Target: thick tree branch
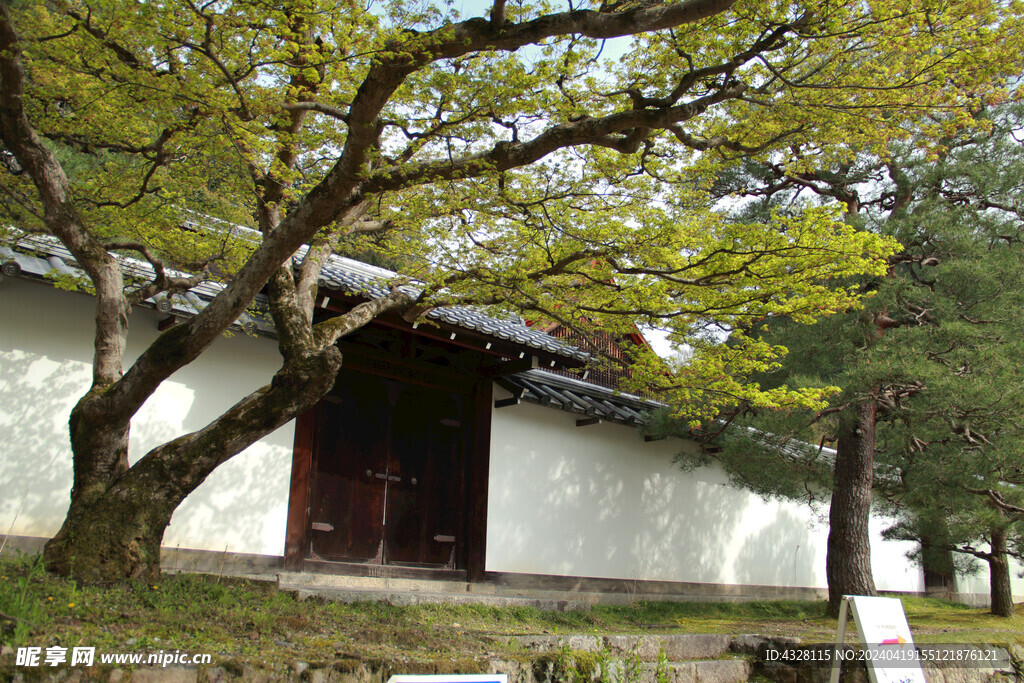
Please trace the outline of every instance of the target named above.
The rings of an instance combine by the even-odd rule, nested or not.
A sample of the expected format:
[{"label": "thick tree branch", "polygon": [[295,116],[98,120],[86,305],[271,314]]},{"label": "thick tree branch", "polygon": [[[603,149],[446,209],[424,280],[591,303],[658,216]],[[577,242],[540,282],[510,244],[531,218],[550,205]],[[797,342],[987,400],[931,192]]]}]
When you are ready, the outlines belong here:
[{"label": "thick tree branch", "polygon": [[505,23],[505,10],[506,0],[494,0],[490,16],[491,25],[493,30],[500,30]]},{"label": "thick tree branch", "polygon": [[449,59],[477,52],[491,50],[512,51],[553,37],[575,35],[597,39],[606,39],[665,29],[696,22],[723,12],[732,6],[736,0],[685,0],[677,3],[638,6],[624,12],[602,13],[590,10],[576,10],[546,15],[518,24],[504,24],[497,28],[487,20],[476,18],[399,40],[387,47],[398,54],[389,61],[381,64],[381,69],[406,68],[442,59]]},{"label": "thick tree branch", "polygon": [[[334,252],[342,236],[359,232],[358,226],[370,208],[370,203],[365,201],[348,213],[344,220],[311,242],[298,271],[297,287],[301,297],[301,305],[309,310],[311,317],[318,283],[323,266]],[[365,232],[373,232],[372,227],[368,226]]]},{"label": "thick tree branch", "polygon": [[[433,181],[463,179],[525,166],[563,148],[592,144],[612,146],[612,135],[625,131],[662,128],[691,119],[701,114],[713,105],[739,96],[747,88],[742,84],[738,84],[686,104],[662,109],[630,110],[596,118],[589,117],[553,126],[529,140],[517,143],[499,142],[491,150],[452,161],[427,162],[375,170],[362,186],[363,191],[374,193],[393,190]],[[619,151],[630,152],[635,150],[628,147]]]},{"label": "thick tree branch", "polygon": [[96,335],[94,347],[93,380],[95,385],[109,385],[121,376],[127,322],[128,306],[123,294],[123,275],[119,263],[109,255],[103,244],[91,236],[84,226],[74,204],[68,180],[60,163],[41,139],[25,113],[24,90],[26,77],[19,40],[12,24],[7,3],[0,3],[0,138],[32,180],[39,194],[43,212],[43,220],[48,230],[62,241],[91,279],[96,289]]},{"label": "thick tree branch", "polygon": [[971,555],[979,559],[986,561],[991,561],[993,554],[991,553],[982,551],[968,545],[961,546],[955,545],[948,545],[948,549],[954,552]]},{"label": "thick tree branch", "polygon": [[318,102],[310,101],[304,102],[284,103],[279,106],[284,110],[289,112],[302,111],[310,111],[324,114],[343,122],[348,122],[348,110]]},{"label": "thick tree branch", "polygon": [[321,322],[315,326],[314,331],[318,348],[323,349],[333,345],[340,338],[365,325],[386,311],[407,308],[415,303],[415,297],[394,287],[388,295],[359,304],[347,313]]},{"label": "thick tree branch", "polygon": [[289,260],[275,271],[268,283],[269,307],[278,337],[278,348],[285,362],[313,352],[314,342],[312,331],[312,322],[313,312],[312,305],[304,305],[304,299],[296,283],[294,271]]}]

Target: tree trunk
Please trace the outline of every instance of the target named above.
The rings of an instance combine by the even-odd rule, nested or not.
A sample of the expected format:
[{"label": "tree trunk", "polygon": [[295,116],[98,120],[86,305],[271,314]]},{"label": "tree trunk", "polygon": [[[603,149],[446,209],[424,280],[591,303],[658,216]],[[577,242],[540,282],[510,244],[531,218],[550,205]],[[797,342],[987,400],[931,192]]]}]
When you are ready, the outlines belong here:
[{"label": "tree trunk", "polygon": [[872,492],[876,405],[872,400],[855,407],[855,420],[842,420],[834,469],[834,481],[829,514],[830,528],[827,545],[826,573],[828,584],[828,614],[837,618],[842,595],[872,595],[876,592],[871,569],[869,524]]},{"label": "tree trunk", "polygon": [[928,521],[919,524],[920,533],[921,559],[926,594],[930,597],[952,600],[956,595],[956,574],[951,551],[948,529],[945,519],[934,514]]},{"label": "tree trunk", "polygon": [[[44,555],[50,571],[91,583],[112,583],[132,578],[148,580],[160,574],[160,541],[175,509],[216,467],[311,406],[330,390],[341,364],[341,353],[333,345],[320,353],[287,362],[268,385],[252,393],[204,428],[178,438],[151,451],[134,465],[103,484],[100,476],[92,476],[89,482],[77,482],[70,509],[61,530],[45,546]],[[103,422],[77,425],[84,439],[105,429]]]},{"label": "tree trunk", "polygon": [[160,547],[164,531],[176,506],[160,500],[151,487],[119,481],[116,487],[112,487],[88,504],[73,499],[61,529],[45,546],[44,557],[49,571],[90,583],[113,583],[127,579],[149,580],[159,575]]},{"label": "tree trunk", "polygon": [[989,557],[991,612],[994,616],[1009,617],[1014,616],[1014,608],[1009,565],[1007,551],[1007,534],[1005,529],[993,527],[991,531],[991,551]]}]

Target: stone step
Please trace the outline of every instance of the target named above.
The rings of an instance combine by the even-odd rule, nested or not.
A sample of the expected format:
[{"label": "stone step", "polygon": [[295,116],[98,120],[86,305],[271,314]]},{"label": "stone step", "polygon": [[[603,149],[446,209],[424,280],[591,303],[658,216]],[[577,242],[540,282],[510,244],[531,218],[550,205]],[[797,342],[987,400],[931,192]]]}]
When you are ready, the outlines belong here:
[{"label": "stone step", "polygon": [[[388,596],[400,593],[427,594],[445,594],[481,596],[464,602],[495,604],[501,601],[490,601],[484,596],[519,597],[554,605],[565,603],[586,606],[596,604],[625,605],[647,600],[655,601],[674,600],[699,601],[731,599],[726,597],[697,592],[668,594],[636,592],[622,592],[572,589],[550,589],[510,586],[494,583],[415,578],[377,577],[307,572],[284,572],[277,575],[278,588],[286,590],[327,591],[378,591],[383,594],[379,599],[392,599]],[[359,599],[373,599],[370,595]]]},{"label": "stone step", "polygon": [[463,604],[484,605],[496,607],[531,607],[547,611],[585,611],[590,609],[592,603],[565,599],[564,597],[552,598],[462,593],[434,593],[422,591],[397,591],[381,589],[367,589],[299,588],[292,586],[284,589],[293,591],[300,600],[316,596],[341,602],[356,602],[385,601],[396,606],[409,606],[425,604],[445,604],[458,605]]},{"label": "stone step", "polygon": [[739,683],[749,680],[753,672],[753,667],[748,661],[741,659],[709,660],[696,660],[685,662],[642,662],[632,658],[620,659],[604,656],[596,661],[575,657],[570,652],[561,657],[550,659],[539,659],[523,667],[521,663],[492,661],[492,669],[496,672],[509,674],[509,681],[536,683],[550,683],[560,681],[569,681],[611,683]]},{"label": "stone step", "polygon": [[402,605],[432,603],[536,606],[540,609],[555,610],[589,610],[592,605],[600,603],[629,602],[632,596],[613,596],[610,600],[608,595],[594,592],[513,588],[491,584],[427,579],[392,578],[304,573],[280,573],[277,579],[278,589],[296,591],[303,595],[313,592],[321,593],[327,598],[348,601],[383,600]]},{"label": "stone step", "polygon": [[595,592],[550,590],[526,588],[515,588],[486,583],[470,583],[462,581],[358,576],[325,574],[303,572],[277,574],[278,587],[284,589],[331,590],[379,590],[388,592],[443,593],[485,595],[500,595],[514,597],[570,598],[582,602],[588,597],[592,596],[596,598],[599,594]]},{"label": "stone step", "polygon": [[394,592],[463,593],[468,592],[470,583],[456,581],[446,581],[422,579],[392,578],[325,574],[309,572],[278,573],[278,587],[285,590],[294,589],[317,590],[378,590]]},{"label": "stone step", "polygon": [[724,656],[729,652],[732,639],[730,635],[712,634],[624,635],[544,635],[514,636],[496,639],[529,651],[540,652],[552,652],[570,650],[602,654],[617,658],[632,658],[642,662],[656,662],[660,659],[676,662],[714,659]]},{"label": "stone step", "polygon": [[727,659],[725,660],[699,660],[684,662],[642,663],[637,668],[628,661],[621,661],[606,667],[610,677],[602,670],[602,681],[636,681],[640,683],[739,683],[748,681],[752,673],[751,663],[741,659]]}]

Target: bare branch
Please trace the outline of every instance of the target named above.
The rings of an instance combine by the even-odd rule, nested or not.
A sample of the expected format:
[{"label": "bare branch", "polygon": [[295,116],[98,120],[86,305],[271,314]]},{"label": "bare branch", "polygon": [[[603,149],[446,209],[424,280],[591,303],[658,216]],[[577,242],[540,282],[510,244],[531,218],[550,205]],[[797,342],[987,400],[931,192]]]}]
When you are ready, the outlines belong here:
[{"label": "bare branch", "polygon": [[135,251],[142,255],[153,267],[155,274],[154,279],[148,284],[126,295],[129,304],[137,304],[158,294],[164,292],[174,293],[188,290],[202,282],[208,274],[205,266],[199,272],[188,277],[172,277],[167,275],[163,260],[155,256],[147,245],[141,242],[133,240],[119,240],[105,243],[105,247],[110,251],[122,250]]},{"label": "bare branch", "polygon": [[714,149],[723,149],[746,154],[756,154],[768,149],[780,141],[806,130],[806,127],[802,126],[784,131],[761,144],[756,146],[750,146],[728,139],[723,136],[716,136],[711,138],[699,139],[687,133],[678,125],[672,125],[667,128],[684,145],[692,149],[703,151]]},{"label": "bare branch", "polygon": [[156,72],[149,68],[144,66],[145,62],[124,46],[110,39],[106,32],[91,23],[91,14],[84,16],[74,10],[69,9],[65,13],[77,22],[87,33],[95,38],[112,51],[119,61],[134,70]]},{"label": "bare branch", "polygon": [[331,117],[346,123],[348,122],[348,112],[338,107],[312,101],[303,101],[305,102],[285,103],[279,105],[283,110],[292,112],[297,111],[311,111],[324,114]]},{"label": "bare branch", "polygon": [[491,25],[493,30],[500,30],[505,23],[505,10],[506,0],[494,0],[490,16]]},{"label": "bare branch", "polygon": [[985,552],[968,545],[961,546],[951,545],[947,548],[952,551],[964,554],[968,554],[983,560],[988,561],[993,557],[992,553]]},{"label": "bare branch", "polygon": [[[61,142],[89,154],[97,149],[121,152],[128,154],[138,154],[152,158],[158,155],[173,135],[186,126],[181,126],[174,128],[170,128],[163,130],[158,138],[149,144],[141,146],[129,145],[122,143],[110,143],[88,139],[82,136],[69,133],[44,133],[47,138]],[[194,120],[197,110],[193,110],[192,116]]]}]

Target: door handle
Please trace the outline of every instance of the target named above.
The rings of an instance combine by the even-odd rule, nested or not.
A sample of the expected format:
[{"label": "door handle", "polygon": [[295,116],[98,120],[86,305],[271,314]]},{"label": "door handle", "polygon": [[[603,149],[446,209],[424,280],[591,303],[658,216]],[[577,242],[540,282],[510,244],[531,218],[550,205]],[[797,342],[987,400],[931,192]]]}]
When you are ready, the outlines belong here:
[{"label": "door handle", "polygon": [[385,473],[375,473],[373,476],[379,479],[394,482],[399,482],[402,480],[401,477],[394,475],[388,475]]}]

